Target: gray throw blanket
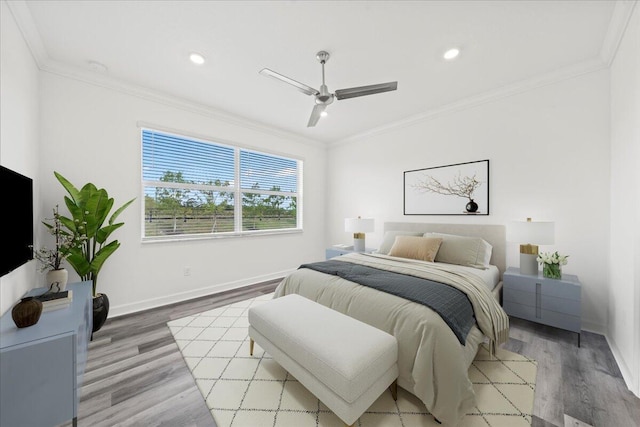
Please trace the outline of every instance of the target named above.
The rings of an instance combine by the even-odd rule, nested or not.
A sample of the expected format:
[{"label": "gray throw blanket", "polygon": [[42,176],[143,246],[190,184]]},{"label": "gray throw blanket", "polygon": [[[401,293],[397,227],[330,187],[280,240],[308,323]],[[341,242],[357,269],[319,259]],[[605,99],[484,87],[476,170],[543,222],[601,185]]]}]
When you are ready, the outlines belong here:
[{"label": "gray throw blanket", "polygon": [[471,303],[465,293],[449,285],[417,277],[337,260],[330,260],[321,262],[303,264],[298,268],[305,268],[340,277],[346,280],[403,298],[426,306],[437,312],[451,329],[461,344],[465,345],[467,334],[476,321]]}]

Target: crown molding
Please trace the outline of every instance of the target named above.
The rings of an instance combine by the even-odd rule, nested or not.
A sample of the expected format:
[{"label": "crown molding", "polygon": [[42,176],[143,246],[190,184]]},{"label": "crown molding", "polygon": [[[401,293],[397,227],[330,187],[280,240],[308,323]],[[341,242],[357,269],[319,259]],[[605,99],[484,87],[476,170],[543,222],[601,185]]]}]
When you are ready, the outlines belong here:
[{"label": "crown molding", "polygon": [[318,148],[328,148],[325,143],[288,131],[239,116],[228,113],[201,103],[181,98],[177,96],[123,81],[111,76],[65,64],[53,60],[49,60],[40,67],[42,71],[79,81],[88,84],[108,89],[189,112],[218,120],[250,130],[283,138],[292,139],[300,143]]},{"label": "crown molding", "polygon": [[30,50],[38,68],[42,69],[43,64],[47,62],[49,58],[40,34],[36,26],[30,11],[25,0],[3,0],[7,5],[27,45]]},{"label": "crown molding", "polygon": [[616,2],[603,44],[600,53],[600,57],[607,67],[611,66],[611,65],[614,60],[630,19],[633,13],[634,7],[636,6],[637,0],[617,0]]},{"label": "crown molding", "polygon": [[598,58],[589,60],[537,76],[466,98],[432,109],[417,114],[395,122],[380,126],[364,132],[356,134],[340,140],[329,143],[330,148],[354,142],[360,139],[376,136],[427,121],[449,114],[476,107],[483,104],[490,103],[511,96],[536,89],[607,68],[607,65]]}]

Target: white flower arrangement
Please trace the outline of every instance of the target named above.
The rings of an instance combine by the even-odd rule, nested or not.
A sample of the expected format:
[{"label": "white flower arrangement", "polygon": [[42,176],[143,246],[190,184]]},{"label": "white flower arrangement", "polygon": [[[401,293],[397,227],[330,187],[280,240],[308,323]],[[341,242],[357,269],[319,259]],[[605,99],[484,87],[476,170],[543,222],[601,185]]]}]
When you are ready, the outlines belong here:
[{"label": "white flower arrangement", "polygon": [[553,279],[561,279],[562,275],[561,266],[566,265],[568,261],[568,255],[560,255],[557,251],[553,253],[540,253],[536,259],[538,263],[542,265],[543,269],[543,277]]},{"label": "white flower arrangement", "polygon": [[565,265],[569,262],[567,261],[568,255],[560,255],[557,251],[552,253],[549,252],[545,253],[540,253],[536,259],[539,264],[552,264]]}]

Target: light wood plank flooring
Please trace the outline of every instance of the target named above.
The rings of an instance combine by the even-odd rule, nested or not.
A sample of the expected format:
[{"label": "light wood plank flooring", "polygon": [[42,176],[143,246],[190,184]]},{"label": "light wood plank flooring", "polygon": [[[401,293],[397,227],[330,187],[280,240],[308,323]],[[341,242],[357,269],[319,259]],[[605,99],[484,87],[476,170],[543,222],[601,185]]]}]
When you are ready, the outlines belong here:
[{"label": "light wood plank flooring", "polygon": [[[245,299],[272,292],[279,281],[277,280],[215,295],[108,320],[102,329],[96,333],[91,344],[81,392],[78,421],[78,426],[185,426],[216,426],[196,385],[166,325],[168,321]],[[640,400],[627,390],[605,339],[600,335],[582,332],[582,347],[578,349],[576,334],[512,318],[510,339],[505,348],[538,361],[538,374],[534,413],[533,426],[561,426],[575,426],[575,420],[594,427],[624,427],[640,425]]]}]

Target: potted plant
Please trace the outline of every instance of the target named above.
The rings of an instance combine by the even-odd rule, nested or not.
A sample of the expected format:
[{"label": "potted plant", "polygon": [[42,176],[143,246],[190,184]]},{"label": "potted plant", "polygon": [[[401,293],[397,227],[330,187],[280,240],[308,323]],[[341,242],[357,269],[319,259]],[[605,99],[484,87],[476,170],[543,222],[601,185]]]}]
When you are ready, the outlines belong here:
[{"label": "potted plant", "polygon": [[68,271],[61,265],[69,255],[72,248],[77,245],[74,241],[74,236],[67,231],[63,229],[59,215],[58,204],[53,210],[52,223],[44,221],[42,222],[48,229],[55,239],[55,249],[49,249],[44,247],[34,252],[34,256],[40,263],[40,272],[46,272],[46,281],[49,288],[49,292],[63,292],[66,288],[68,277]]},{"label": "potted plant", "polygon": [[136,199],[131,199],[110,215],[114,202],[105,189],[99,189],[92,183],[85,184],[82,188],[78,189],[58,172],[53,173],[69,195],[63,198],[71,217],[58,215],[59,221],[68,233],[73,237],[74,245],[69,249],[66,259],[83,281],[92,280],[93,292],[93,309],[94,315],[93,332],[98,331],[103,325],[108,315],[109,303],[108,297],[103,293],[97,293],[97,287],[99,274],[105,261],[121,246],[118,240],[107,241],[113,232],[125,224],[123,222],[115,223],[116,218]]}]

